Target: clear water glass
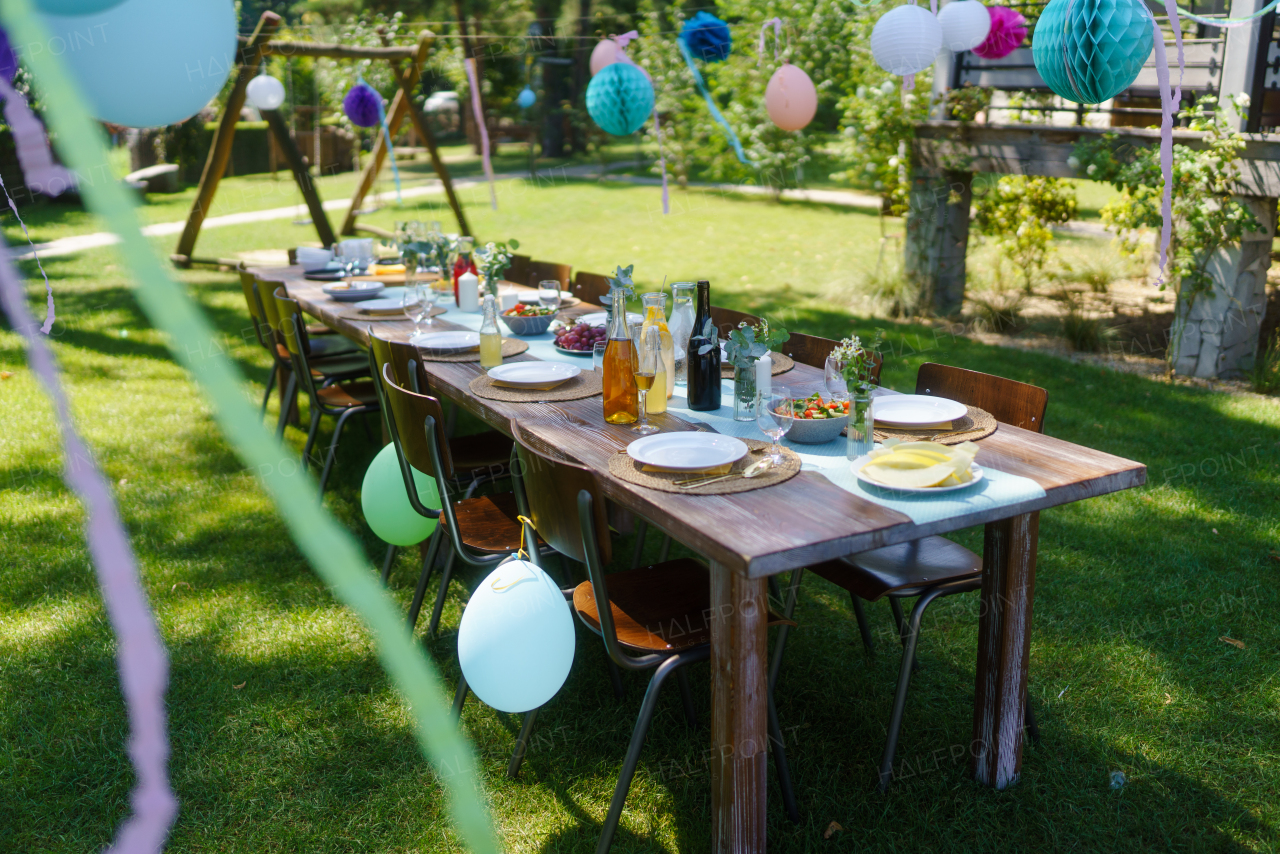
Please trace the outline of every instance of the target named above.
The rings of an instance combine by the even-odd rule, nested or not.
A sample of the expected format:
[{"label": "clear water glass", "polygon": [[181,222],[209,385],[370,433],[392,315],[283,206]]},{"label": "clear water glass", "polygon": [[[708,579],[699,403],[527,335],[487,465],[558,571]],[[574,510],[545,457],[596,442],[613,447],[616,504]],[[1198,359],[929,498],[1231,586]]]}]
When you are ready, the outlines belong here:
[{"label": "clear water glass", "polygon": [[593,366],[595,371],[599,373],[603,373],[604,359],[608,344],[608,341],[596,341],[593,346]]},{"label": "clear water glass", "polygon": [[776,466],[784,462],[780,441],[790,429],[795,420],[787,414],[792,413],[792,398],[786,387],[774,387],[769,394],[759,393],[756,398],[756,425],[773,443],[768,455]]},{"label": "clear water glass", "polygon": [[430,328],[434,323],[433,311],[437,301],[441,295],[441,291],[434,287],[434,283],[426,282],[420,282],[415,286],[419,296],[419,301],[425,308],[426,312],[423,323]]},{"label": "clear water glass", "polygon": [[539,304],[543,307],[555,310],[559,308],[561,300],[560,282],[556,280],[541,281],[538,286],[538,294]]},{"label": "clear water glass", "polygon": [[403,309],[406,315],[414,323],[414,336],[419,335],[420,327],[430,308],[424,303],[419,286],[405,286],[401,299]]},{"label": "clear water glass", "polygon": [[828,356],[825,362],[824,373],[824,385],[831,400],[841,402],[849,400],[847,383],[843,376],[843,372],[846,362]]}]

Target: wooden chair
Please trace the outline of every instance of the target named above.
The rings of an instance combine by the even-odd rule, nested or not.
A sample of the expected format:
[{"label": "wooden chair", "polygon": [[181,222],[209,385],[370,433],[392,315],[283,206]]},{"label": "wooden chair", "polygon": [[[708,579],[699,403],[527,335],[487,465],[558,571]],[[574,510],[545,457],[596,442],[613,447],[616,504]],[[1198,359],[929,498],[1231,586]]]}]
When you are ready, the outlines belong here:
[{"label": "wooden chair", "polygon": [[[810,567],[815,573],[848,591],[864,645],[869,651],[875,649],[861,602],[888,598],[903,646],[902,663],[880,771],[880,788],[886,788],[892,777],[892,766],[923,616],[929,605],[939,598],[981,589],[982,557],[945,538],[934,536],[859,554]],[[1042,433],[1047,400],[1045,389],[999,377],[928,362],[918,370],[916,393],[944,397],[987,410],[1000,422]],[[1031,706],[1026,707],[1027,727],[1034,740],[1040,739]],[[905,622],[899,600],[917,597],[909,619]]]},{"label": "wooden chair", "polygon": [[[414,510],[425,516],[442,520],[440,528],[453,546],[445,562],[427,635],[434,637],[445,600],[455,558],[461,558],[464,564],[481,569],[491,569],[520,548],[522,531],[515,495],[511,492],[454,500],[456,471],[449,441],[444,434],[441,405],[437,398],[415,392],[397,383],[390,362],[382,367],[382,392],[391,415],[388,423]],[[441,504],[439,512],[420,506],[408,485],[412,483],[407,465],[435,478]],[[434,551],[439,545],[438,539],[433,539],[410,606],[409,623],[411,630],[415,626],[435,563]]]},{"label": "wooden chair", "polygon": [[[825,369],[827,358],[840,342],[830,339],[790,331],[788,341],[781,346],[781,351],[792,358],[795,362],[820,369]],[[883,365],[883,355],[876,352],[872,378],[873,383],[878,386]]]},{"label": "wooden chair", "polygon": [[714,324],[719,331],[721,338],[726,338],[731,330],[737,328],[742,321],[754,326],[760,322],[759,317],[730,309],[711,306],[711,316]]},{"label": "wooden chair", "polygon": [[380,411],[377,392],[371,381],[328,381],[319,385],[310,363],[310,350],[304,317],[298,302],[288,298],[281,286],[273,296],[280,321],[278,326],[293,363],[293,375],[310,401],[310,424],[302,458],[303,469],[307,468],[317,435],[321,416],[329,415],[337,418],[335,430],[320,480],[320,494],[323,495],[346,422],[352,416]]},{"label": "wooden chair", "polygon": [[[612,553],[603,491],[593,471],[565,460],[512,422],[518,461],[513,466],[513,476],[538,534],[552,549],[571,560],[586,564],[589,579],[572,591],[572,607],[583,624],[602,639],[610,660],[626,671],[653,671],[596,850],[600,854],[609,850],[656,706],[661,688],[668,677],[676,673],[684,708],[691,725],[696,718],[683,666],[710,658],[710,580],[707,568],[693,559],[679,559],[604,575]],[[798,821],[781,735],[770,691],[770,741],[787,810],[793,821]],[[769,613],[770,625],[790,622]]]},{"label": "wooden chair", "polygon": [[530,277],[530,265],[532,261],[531,256],[513,254],[510,266],[506,274],[507,280],[521,286],[528,285]]},{"label": "wooden chair", "polygon": [[576,297],[586,303],[597,305],[605,305],[604,301],[610,293],[609,277],[597,274],[578,271],[570,288],[571,293]]},{"label": "wooden chair", "polygon": [[539,282],[549,280],[555,280],[559,282],[562,290],[567,290],[570,286],[572,269],[571,265],[552,262],[538,261],[532,261],[529,265],[527,278],[523,281],[517,281],[517,284],[521,284],[536,288]]}]

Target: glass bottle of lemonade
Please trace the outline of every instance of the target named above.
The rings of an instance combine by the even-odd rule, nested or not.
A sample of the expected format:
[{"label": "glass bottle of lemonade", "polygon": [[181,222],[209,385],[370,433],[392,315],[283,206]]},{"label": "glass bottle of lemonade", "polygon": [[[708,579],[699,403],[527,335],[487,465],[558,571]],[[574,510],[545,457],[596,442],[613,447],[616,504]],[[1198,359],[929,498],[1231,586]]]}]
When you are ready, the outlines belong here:
[{"label": "glass bottle of lemonade", "polygon": [[502,337],[497,324],[497,305],[493,294],[485,294],[483,308],[483,321],[479,331],[480,339],[480,361],[482,368],[488,369],[502,364]]},{"label": "glass bottle of lemonade", "polygon": [[651,414],[665,412],[667,408],[667,400],[672,396],[674,389],[673,379],[675,375],[673,338],[666,323],[666,294],[659,292],[655,292],[642,295],[645,314],[641,334],[641,341],[649,328],[656,326],[659,330],[661,339],[661,355],[662,367],[656,376],[648,397],[647,412]]},{"label": "glass bottle of lemonade", "polygon": [[609,335],[603,366],[603,401],[605,421],[614,424],[631,424],[639,419],[639,396],[633,368],[633,344],[626,321],[626,307],[629,290],[621,279],[611,279],[611,304],[614,309],[610,318]]}]

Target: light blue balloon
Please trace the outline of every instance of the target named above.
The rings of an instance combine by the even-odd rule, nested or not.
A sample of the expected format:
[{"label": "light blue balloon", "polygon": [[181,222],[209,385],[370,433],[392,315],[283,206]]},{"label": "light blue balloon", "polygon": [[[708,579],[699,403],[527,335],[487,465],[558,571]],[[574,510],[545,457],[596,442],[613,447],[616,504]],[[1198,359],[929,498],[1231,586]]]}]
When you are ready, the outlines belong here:
[{"label": "light blue balloon", "polygon": [[120,5],[88,15],[45,14],[41,17],[53,36],[45,48],[61,55],[73,73],[96,118],[106,122],[131,127],[160,127],[180,122],[197,113],[218,95],[235,66],[237,49],[237,22],[233,0],[126,0]]},{"label": "light blue balloon", "polygon": [[[429,519],[418,513],[409,502],[394,445],[390,443],[380,451],[367,470],[362,484],[361,503],[366,521],[375,534],[385,542],[399,546],[413,546],[427,539],[437,527],[437,520]],[[435,479],[411,467],[420,502],[430,508],[440,509],[439,495]]]},{"label": "light blue balloon", "polygon": [[503,712],[519,713],[538,708],[554,697],[567,679],[574,657],[576,638],[571,610],[556,582],[530,562],[515,560],[501,565],[478,586],[462,615],[457,641],[459,662],[470,689],[486,704]]},{"label": "light blue balloon", "polygon": [[529,87],[526,86],[518,95],[516,101],[517,105],[523,109],[527,109],[535,104],[537,99],[536,93]]},{"label": "light blue balloon", "polygon": [[35,0],[36,9],[42,13],[68,16],[92,14],[106,10],[122,4],[126,0]]}]

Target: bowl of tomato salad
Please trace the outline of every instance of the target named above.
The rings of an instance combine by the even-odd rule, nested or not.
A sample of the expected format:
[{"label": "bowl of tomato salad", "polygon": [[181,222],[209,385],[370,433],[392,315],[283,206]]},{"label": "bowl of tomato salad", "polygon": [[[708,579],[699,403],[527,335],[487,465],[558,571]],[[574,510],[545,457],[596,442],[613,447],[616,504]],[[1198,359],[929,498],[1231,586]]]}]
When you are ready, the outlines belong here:
[{"label": "bowl of tomato salad", "polygon": [[546,333],[550,325],[554,321],[557,311],[543,306],[524,303],[520,303],[500,315],[503,322],[515,336],[532,336]]},{"label": "bowl of tomato salad", "polygon": [[794,399],[777,410],[777,414],[793,419],[785,438],[800,444],[823,444],[837,439],[848,424],[849,401],[836,401],[823,398],[821,394],[815,394],[805,399]]}]

